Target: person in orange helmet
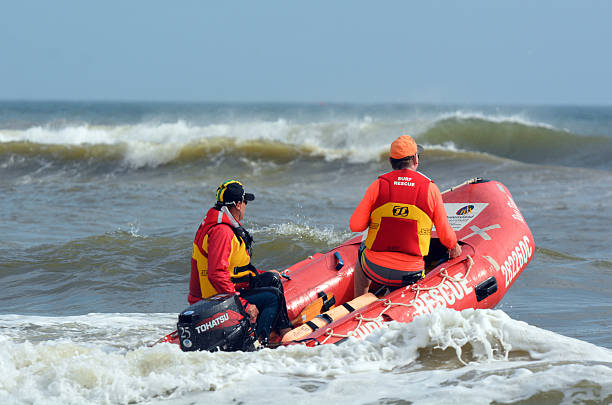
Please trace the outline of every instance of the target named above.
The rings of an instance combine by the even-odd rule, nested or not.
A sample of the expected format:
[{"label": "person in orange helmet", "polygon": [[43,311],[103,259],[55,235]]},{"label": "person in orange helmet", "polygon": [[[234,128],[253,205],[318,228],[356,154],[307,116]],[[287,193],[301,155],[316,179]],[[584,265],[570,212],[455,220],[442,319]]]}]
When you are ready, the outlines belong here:
[{"label": "person in orange helmet", "polygon": [[283,285],[278,272],[257,270],[251,263],[251,251],[252,237],[241,224],[245,214],[247,203],[256,199],[252,193],[246,193],[243,186],[238,180],[228,180],[217,188],[215,205],[209,209],[198,229],[193,242],[188,303],[192,304],[219,293],[239,294],[246,311],[253,321],[257,319],[256,336],[264,346],[268,341],[272,328],[276,329],[282,337],[292,326],[288,317],[284,295]]},{"label": "person in orange helmet", "polygon": [[428,177],[417,171],[419,163],[419,154],[424,149],[408,135],[402,135],[391,144],[389,160],[393,170],[381,176],[371,184],[350,218],[350,229],[354,232],[369,230],[360,251],[358,264],[354,273],[354,287],[355,297],[367,293],[372,282],[391,287],[399,287],[411,284],[425,277],[423,256],[428,254],[432,228],[434,224],[441,243],[449,249],[449,258],[456,258],[462,253],[454,231],[449,224],[439,188]]}]

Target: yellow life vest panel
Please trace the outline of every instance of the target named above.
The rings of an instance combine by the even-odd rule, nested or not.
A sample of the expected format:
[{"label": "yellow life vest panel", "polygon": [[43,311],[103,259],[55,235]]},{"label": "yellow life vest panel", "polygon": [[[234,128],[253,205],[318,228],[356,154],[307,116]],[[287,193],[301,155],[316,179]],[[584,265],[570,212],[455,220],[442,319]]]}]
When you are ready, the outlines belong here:
[{"label": "yellow life vest panel", "polygon": [[230,274],[231,281],[235,284],[249,281],[251,277],[257,274],[254,267],[250,265],[250,235],[240,226],[236,226],[237,221],[232,222],[226,213],[213,207],[208,212],[204,220],[201,224],[194,239],[193,244],[191,263],[191,272],[189,302],[193,303],[203,298],[207,298],[218,293],[209,280],[208,273],[209,231],[216,226],[229,226],[234,233],[232,238],[227,270]]}]

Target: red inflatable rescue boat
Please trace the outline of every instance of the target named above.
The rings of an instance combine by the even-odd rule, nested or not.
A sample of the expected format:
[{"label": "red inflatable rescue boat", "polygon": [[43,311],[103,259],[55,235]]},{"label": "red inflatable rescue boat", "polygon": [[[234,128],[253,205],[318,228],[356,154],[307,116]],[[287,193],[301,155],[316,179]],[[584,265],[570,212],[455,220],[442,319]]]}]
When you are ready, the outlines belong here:
[{"label": "red inflatable rescue boat", "polygon": [[[284,289],[289,316],[295,328],[282,339],[272,336],[270,341],[284,345],[301,344],[312,346],[339,342],[350,337],[362,338],[391,321],[410,322],[416,317],[445,307],[457,310],[494,308],[534,256],[535,244],[531,232],[507,188],[502,183],[476,178],[447,190],[442,195],[451,227],[455,230],[463,253],[457,258],[448,260],[447,249],[440,244],[434,228],[429,254],[426,258],[426,276],[417,283],[391,291],[373,283],[369,293],[359,297],[353,297],[353,274],[362,237],[358,236],[323,254],[317,253],[285,270]],[[243,329],[249,324],[241,321],[242,314],[241,308],[232,307],[235,297],[216,297],[207,308],[211,313],[193,319],[196,309],[191,307],[181,313],[177,331],[159,340],[180,344],[183,350],[249,350],[250,344],[230,345],[224,341],[248,339],[250,334]],[[215,339],[204,339],[202,334],[218,331]],[[204,346],[195,343],[205,340],[210,343]]]}]

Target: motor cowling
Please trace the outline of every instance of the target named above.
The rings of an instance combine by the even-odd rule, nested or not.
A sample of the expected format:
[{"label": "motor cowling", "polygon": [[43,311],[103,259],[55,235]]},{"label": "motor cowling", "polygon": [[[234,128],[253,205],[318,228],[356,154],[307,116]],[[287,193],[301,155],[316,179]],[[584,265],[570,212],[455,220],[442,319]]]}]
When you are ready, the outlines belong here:
[{"label": "motor cowling", "polygon": [[177,328],[181,350],[186,351],[200,351],[204,350],[211,351],[249,351],[253,350],[254,339],[249,318],[238,296],[234,294],[218,294],[209,298],[201,300],[187,308],[179,314]]}]

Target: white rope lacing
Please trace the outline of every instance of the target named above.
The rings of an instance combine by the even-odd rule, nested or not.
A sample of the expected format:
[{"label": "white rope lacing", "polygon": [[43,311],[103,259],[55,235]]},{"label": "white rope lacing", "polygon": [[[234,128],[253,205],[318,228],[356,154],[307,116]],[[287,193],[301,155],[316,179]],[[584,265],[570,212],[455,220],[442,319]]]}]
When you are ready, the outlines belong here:
[{"label": "white rope lacing", "polygon": [[386,311],[395,306],[400,307],[416,307],[415,301],[419,296],[422,291],[427,291],[439,288],[447,279],[456,283],[466,280],[473,266],[474,262],[471,256],[467,255],[463,261],[469,261],[469,265],[465,274],[460,278],[449,275],[446,268],[442,268],[440,272],[442,279],[438,285],[430,287],[421,287],[416,284],[406,286],[402,292],[401,297],[405,297],[405,293],[410,290],[416,293],[414,298],[409,303],[397,302],[392,302],[391,299],[379,299],[378,302],[382,302],[384,307],[376,317],[370,318],[366,318],[360,313],[355,315],[353,319],[357,320],[358,322],[355,328],[346,334],[335,333],[332,327],[325,331],[326,338],[320,344],[325,344],[330,337],[347,338],[354,336],[356,331],[361,327],[364,322],[383,322],[384,320],[382,316]]}]

